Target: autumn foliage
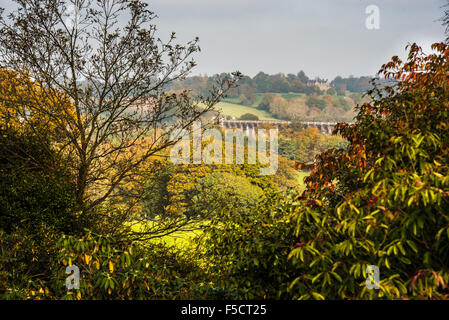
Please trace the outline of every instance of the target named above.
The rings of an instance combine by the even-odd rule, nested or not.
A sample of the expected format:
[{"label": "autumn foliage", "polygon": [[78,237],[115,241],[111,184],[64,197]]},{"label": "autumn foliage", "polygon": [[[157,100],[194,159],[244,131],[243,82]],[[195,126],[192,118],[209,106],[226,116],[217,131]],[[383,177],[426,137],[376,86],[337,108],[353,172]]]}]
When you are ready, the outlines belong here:
[{"label": "autumn foliage", "polygon": [[[290,253],[291,259],[306,266],[303,274],[298,276],[288,289],[299,298],[447,298],[449,240],[449,219],[447,215],[449,205],[449,46],[439,42],[433,45],[434,53],[426,56],[416,44],[410,46],[407,62],[395,57],[379,71],[393,84],[383,88],[376,88],[369,92],[374,102],[360,106],[356,121],[353,125],[339,124],[335,130],[350,142],[347,149],[329,150],[318,157],[318,164],[310,177],[306,179],[308,189],[303,196],[303,209],[297,210],[297,235],[303,243]],[[380,269],[380,290],[368,290],[365,285],[367,265],[377,265]]]}]

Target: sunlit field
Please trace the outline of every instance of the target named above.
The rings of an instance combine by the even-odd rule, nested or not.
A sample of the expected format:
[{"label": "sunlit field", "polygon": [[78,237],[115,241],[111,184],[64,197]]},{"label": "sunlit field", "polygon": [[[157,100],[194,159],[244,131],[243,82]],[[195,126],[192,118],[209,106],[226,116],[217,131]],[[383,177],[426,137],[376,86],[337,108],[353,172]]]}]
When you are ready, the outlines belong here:
[{"label": "sunlit field", "polygon": [[259,117],[259,120],[278,120],[275,118],[269,113],[265,111],[256,109],[255,107],[251,107],[224,102],[221,102],[216,105],[216,109],[221,111],[223,115],[238,118],[243,115],[249,113],[251,113]]}]

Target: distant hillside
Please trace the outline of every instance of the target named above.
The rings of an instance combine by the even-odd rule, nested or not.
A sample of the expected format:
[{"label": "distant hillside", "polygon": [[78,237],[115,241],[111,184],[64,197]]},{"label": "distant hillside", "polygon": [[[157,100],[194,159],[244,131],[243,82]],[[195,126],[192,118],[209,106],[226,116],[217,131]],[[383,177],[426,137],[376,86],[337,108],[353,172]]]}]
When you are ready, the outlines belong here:
[{"label": "distant hillside", "polygon": [[[340,94],[344,94],[344,91],[359,93],[363,94],[372,88],[371,81],[374,78],[369,76],[355,77],[351,76],[347,78],[338,76],[333,80],[329,82],[328,80],[319,78],[311,79],[302,71],[295,74],[290,73],[286,75],[281,73],[270,75],[260,71],[256,76],[252,77],[244,75],[239,82],[240,87],[228,93],[233,97],[237,97],[245,90],[250,88],[256,93],[265,93],[269,92],[288,93],[319,94],[331,89],[335,90]],[[181,81],[174,82],[172,89],[189,89],[201,94],[205,94],[215,81],[215,76],[203,76],[193,76]],[[226,72],[219,75],[222,77],[230,76]]]},{"label": "distant hillside", "polygon": [[[303,120],[314,121],[352,121],[355,114],[355,107],[359,104],[366,102],[362,95],[372,88],[372,77],[352,77],[345,78],[338,76],[330,82],[323,79],[310,79],[302,70],[296,74],[286,74],[280,73],[272,75],[260,72],[255,77],[243,76],[239,82],[239,86],[229,91],[228,96],[218,107],[225,116],[237,118],[246,113],[254,114],[261,119]],[[206,95],[215,83],[216,76],[193,76],[181,81],[175,82],[170,89],[175,90],[190,89],[193,94]],[[230,74],[222,73],[219,77],[228,77]],[[383,82],[377,79],[378,84]]]}]

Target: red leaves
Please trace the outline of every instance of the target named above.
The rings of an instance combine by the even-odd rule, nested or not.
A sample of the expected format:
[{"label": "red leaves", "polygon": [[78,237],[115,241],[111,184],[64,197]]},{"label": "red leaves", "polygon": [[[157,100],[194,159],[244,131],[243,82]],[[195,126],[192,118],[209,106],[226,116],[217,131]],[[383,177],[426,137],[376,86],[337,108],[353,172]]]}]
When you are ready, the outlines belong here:
[{"label": "red leaves", "polygon": [[416,274],[412,276],[411,277],[412,280],[408,288],[410,292],[412,291],[414,287],[417,280],[422,277],[427,273],[429,272],[431,273],[438,284],[439,286],[440,284],[442,288],[446,288],[446,285],[444,281],[441,276],[437,274],[434,270],[428,269],[420,269],[422,270],[418,270]]},{"label": "red leaves", "polygon": [[371,204],[376,204],[378,200],[377,196],[375,196],[371,199],[368,199],[368,202]]},{"label": "red leaves", "polygon": [[318,205],[316,201],[314,200],[310,200],[308,204],[310,204],[308,205],[315,209],[316,208],[318,208]]}]

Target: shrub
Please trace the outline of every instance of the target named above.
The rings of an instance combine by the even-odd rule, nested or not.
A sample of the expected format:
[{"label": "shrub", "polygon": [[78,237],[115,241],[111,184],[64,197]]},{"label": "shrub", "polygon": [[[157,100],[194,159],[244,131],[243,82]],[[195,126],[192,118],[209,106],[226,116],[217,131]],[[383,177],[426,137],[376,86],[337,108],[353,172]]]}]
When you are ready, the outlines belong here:
[{"label": "shrub", "polygon": [[322,99],[315,96],[309,96],[306,101],[306,105],[310,108],[316,108],[322,111],[323,110],[324,110],[326,106],[326,102]]},{"label": "shrub", "polygon": [[[447,76],[449,72],[449,46],[442,44],[432,45],[437,53],[426,56],[416,44],[410,47],[409,59],[404,63],[396,56],[380,70],[387,79],[393,77],[398,80],[396,85],[369,91],[373,102],[360,106],[355,125],[341,124],[336,128],[350,143],[346,150],[330,150],[320,155],[316,169],[306,181],[308,188],[302,199],[302,208],[296,216],[297,228],[296,232],[302,245],[294,249],[289,255],[296,266],[308,266],[307,274],[299,274],[287,290],[296,298],[359,299],[387,298],[392,299],[448,299],[447,285],[449,280],[449,224],[447,214],[449,207],[449,101]],[[368,290],[365,285],[367,265],[377,265],[380,269],[380,290]]]},{"label": "shrub", "polygon": [[50,141],[43,141],[41,137],[30,134],[21,134],[12,130],[0,130],[0,228],[8,232],[12,232],[17,228],[27,230],[29,235],[35,235],[42,224],[52,226],[56,231],[71,233],[81,224],[77,221],[76,213],[77,209],[75,203],[74,184],[70,173],[63,159],[57,157],[51,148]]},{"label": "shrub", "polygon": [[233,210],[225,211],[220,219],[214,220],[205,229],[205,237],[203,245],[205,249],[204,256],[207,262],[208,271],[214,282],[228,292],[235,292],[235,299],[267,299],[290,298],[290,294],[286,290],[289,283],[302,267],[293,264],[288,258],[288,253],[293,249],[296,238],[294,234],[295,225],[290,221],[296,209],[292,196],[286,200],[272,199],[244,213]]},{"label": "shrub", "polygon": [[239,117],[239,120],[243,120],[258,121],[259,119],[259,117],[258,116],[251,113],[246,113]]},{"label": "shrub", "polygon": [[219,213],[223,210],[234,208],[240,208],[245,211],[249,208],[255,207],[264,195],[263,191],[258,187],[252,184],[245,177],[237,176],[231,173],[221,172],[214,172],[203,178],[199,181],[196,188],[198,193],[193,200],[193,210],[199,215],[209,216],[213,213]]},{"label": "shrub", "polygon": [[[229,295],[225,291],[209,282],[195,261],[161,245],[145,247],[134,243],[119,242],[115,238],[87,233],[84,237],[64,236],[57,241],[58,254],[54,267],[54,273],[51,279],[45,282],[35,283],[30,298],[36,299],[93,300],[107,300],[111,299],[126,300],[161,299],[204,299],[215,298]],[[66,266],[76,265],[80,272],[80,289],[66,290]]]}]

